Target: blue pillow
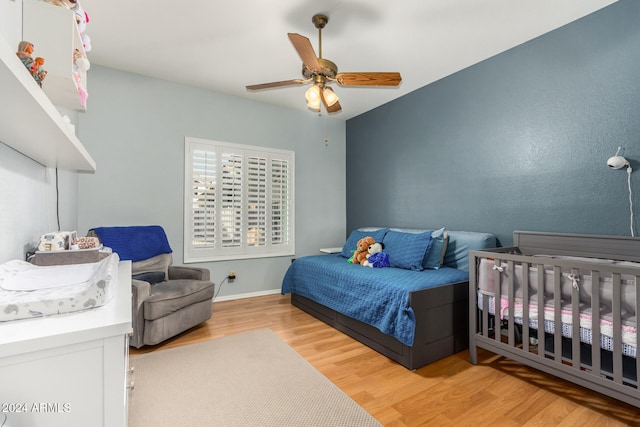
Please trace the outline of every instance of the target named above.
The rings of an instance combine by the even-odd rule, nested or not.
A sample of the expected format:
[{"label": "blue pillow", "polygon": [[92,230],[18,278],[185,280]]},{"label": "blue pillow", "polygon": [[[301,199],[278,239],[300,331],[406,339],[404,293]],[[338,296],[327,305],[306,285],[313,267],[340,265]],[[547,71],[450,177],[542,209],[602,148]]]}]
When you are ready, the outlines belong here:
[{"label": "blue pillow", "polygon": [[383,239],[384,251],[389,255],[391,267],[420,271],[424,269],[423,265],[423,261],[427,255],[432,243],[431,230],[419,233],[412,233],[389,230]]},{"label": "blue pillow", "polygon": [[497,244],[495,235],[488,233],[461,231],[449,231],[449,240],[446,251],[443,265],[461,270],[469,271],[469,250],[479,250],[491,248],[495,248]]},{"label": "blue pillow", "polygon": [[388,230],[387,228],[382,228],[372,231],[353,230],[343,247],[341,255],[346,258],[350,258],[353,254],[353,253],[357,248],[357,242],[361,239],[365,237],[369,236],[373,237],[376,242],[382,242],[384,237]]},{"label": "blue pillow", "polygon": [[443,263],[448,240],[448,234],[444,227],[433,232],[431,236],[432,242],[432,246],[424,260],[423,264],[424,268],[431,269],[439,269]]}]

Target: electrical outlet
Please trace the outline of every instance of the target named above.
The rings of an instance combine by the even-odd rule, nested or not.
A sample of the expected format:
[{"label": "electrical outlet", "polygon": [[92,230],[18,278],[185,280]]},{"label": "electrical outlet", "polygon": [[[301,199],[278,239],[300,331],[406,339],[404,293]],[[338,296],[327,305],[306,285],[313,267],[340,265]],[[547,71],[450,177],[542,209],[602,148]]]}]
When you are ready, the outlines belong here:
[{"label": "electrical outlet", "polygon": [[229,273],[228,278],[230,280],[234,280],[236,277],[236,272],[233,270],[232,269]]}]

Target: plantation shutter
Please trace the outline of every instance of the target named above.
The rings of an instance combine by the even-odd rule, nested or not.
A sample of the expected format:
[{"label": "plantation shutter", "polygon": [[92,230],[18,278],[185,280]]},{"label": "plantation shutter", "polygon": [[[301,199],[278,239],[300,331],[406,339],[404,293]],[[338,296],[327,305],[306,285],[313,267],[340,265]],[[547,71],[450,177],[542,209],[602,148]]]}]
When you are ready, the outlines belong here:
[{"label": "plantation shutter", "polygon": [[248,160],[247,193],[247,242],[248,246],[260,247],[264,247],[266,243],[267,227],[266,221],[267,215],[266,192],[267,188],[267,162],[265,157],[252,156]]},{"label": "plantation shutter", "polygon": [[293,187],[294,167],[294,152],[203,140],[186,137],[185,142],[185,227],[184,262],[294,255],[293,221],[294,213]]},{"label": "plantation shutter", "polygon": [[198,150],[192,150],[191,160],[193,165],[193,171],[191,175],[193,181],[191,196],[191,216],[193,219],[193,226],[191,236],[194,246],[203,247],[212,247],[215,243],[215,212],[214,214],[216,194],[215,190],[216,184],[216,153],[212,151]]},{"label": "plantation shutter", "polygon": [[242,215],[243,211],[242,194],[242,184],[243,162],[242,156],[231,152],[223,152],[221,160],[221,203],[218,217],[220,218],[220,238],[222,247],[229,248],[242,246],[242,232],[243,226]]},{"label": "plantation shutter", "polygon": [[289,184],[290,176],[288,162],[281,159],[272,159],[271,187],[271,210],[272,214],[271,219],[271,243],[275,245],[287,244],[289,237],[289,226],[290,226],[288,214],[289,196]]}]

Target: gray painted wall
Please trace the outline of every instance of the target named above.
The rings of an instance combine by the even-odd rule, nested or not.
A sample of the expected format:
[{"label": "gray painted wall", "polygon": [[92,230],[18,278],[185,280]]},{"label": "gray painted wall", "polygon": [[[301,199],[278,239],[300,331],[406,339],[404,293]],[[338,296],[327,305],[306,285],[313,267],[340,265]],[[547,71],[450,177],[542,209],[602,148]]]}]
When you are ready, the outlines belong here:
[{"label": "gray painted wall", "polygon": [[[91,227],[158,224],[166,229],[174,254],[174,264],[183,264],[183,239],[184,136],[189,136],[233,143],[255,145],[295,151],[296,256],[317,254],[319,248],[340,244],[344,241],[346,212],[345,189],[345,121],[305,112],[295,111],[93,65],[90,72],[88,111],[80,117],[79,131],[81,140],[97,163],[96,174],[79,176],[78,232],[86,233]],[[191,264],[209,268],[214,282],[220,283],[230,270],[237,271],[237,279],[231,284],[224,284],[219,297],[246,296],[279,291],[285,270],[290,263],[290,257],[282,257],[223,262]]]},{"label": "gray painted wall", "polygon": [[[630,235],[630,218],[626,171],[607,169],[606,161],[621,146],[633,165],[632,190],[640,195],[640,29],[640,1],[623,0],[585,18],[432,84],[347,122],[347,231],[360,226],[377,225],[482,231],[495,233],[503,245],[511,245],[513,230],[525,230]],[[640,206],[640,200],[634,195],[634,206]]]}]

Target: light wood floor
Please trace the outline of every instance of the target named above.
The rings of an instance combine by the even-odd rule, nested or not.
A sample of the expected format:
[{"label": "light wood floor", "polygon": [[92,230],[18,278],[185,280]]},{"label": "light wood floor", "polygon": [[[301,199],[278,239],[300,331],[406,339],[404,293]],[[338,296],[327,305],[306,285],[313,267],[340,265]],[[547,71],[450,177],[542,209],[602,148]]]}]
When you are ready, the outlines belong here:
[{"label": "light wood floor", "polygon": [[640,409],[606,397],[486,352],[479,351],[479,365],[469,364],[467,350],[415,371],[410,371],[291,305],[289,296],[272,295],[260,297],[215,303],[212,320],[160,345],[131,350],[132,358],[136,355],[267,327],[272,330],[354,400],[386,426],[520,426],[613,426],[640,425]]}]

